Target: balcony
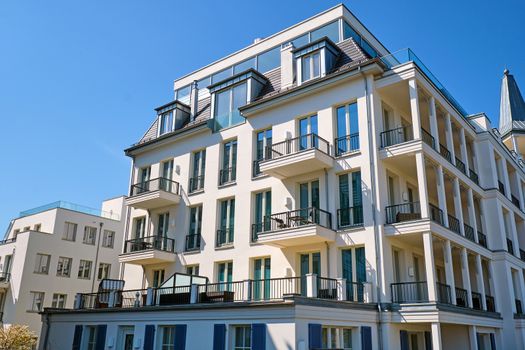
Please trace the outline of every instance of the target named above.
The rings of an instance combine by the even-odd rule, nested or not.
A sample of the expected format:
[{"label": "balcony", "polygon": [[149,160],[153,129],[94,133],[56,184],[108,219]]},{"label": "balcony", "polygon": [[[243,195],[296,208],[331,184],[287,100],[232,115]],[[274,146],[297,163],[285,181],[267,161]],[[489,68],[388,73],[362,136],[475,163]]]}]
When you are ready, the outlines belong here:
[{"label": "balcony", "polygon": [[461,172],[466,175],[467,175],[465,163],[461,161],[457,156],[455,159],[455,167]]},{"label": "balcony", "polygon": [[456,296],[456,305],[459,306],[464,307],[468,307],[468,294],[467,290],[459,287],[457,287],[455,288]]},{"label": "balcony", "polygon": [[332,228],[331,213],[325,211],[314,207],[273,214],[265,217],[263,223],[256,226],[252,230],[261,229],[253,234],[254,238],[260,243],[283,248],[287,247],[317,243],[328,242],[333,242],[335,239],[335,232]]},{"label": "balcony", "polygon": [[490,312],[495,312],[495,301],[493,296],[487,295],[485,297],[486,301],[487,311]]},{"label": "balcony", "polygon": [[511,194],[511,201],[514,205],[515,206],[519,209],[520,209],[520,202],[518,198]]},{"label": "balcony", "polygon": [[448,217],[449,229],[454,232],[460,235],[461,235],[460,220],[455,217],[449,214]]},{"label": "balcony", "polygon": [[384,148],[399,144],[413,140],[413,133],[412,126],[403,126],[401,127],[381,132],[380,135],[381,144],[381,148]]},{"label": "balcony", "polygon": [[429,204],[429,211],[430,219],[440,225],[444,226],[443,211],[438,207],[432,204]]},{"label": "balcony", "polygon": [[186,236],[185,243],[185,251],[188,252],[199,251],[201,246],[201,235],[199,234],[190,234]]},{"label": "balcony", "polygon": [[353,134],[341,137],[335,139],[335,153],[336,157],[340,156],[360,150],[359,133],[355,133]]},{"label": "balcony", "polygon": [[343,208],[337,210],[337,218],[338,228],[341,229],[349,228],[363,225],[363,206],[353,206],[355,207]]},{"label": "balcony", "polygon": [[234,239],[234,227],[231,227],[227,228],[222,228],[216,231],[216,247],[230,246],[233,245]]},{"label": "balcony", "polygon": [[193,193],[201,191],[204,189],[204,184],[205,176],[203,175],[199,175],[201,176],[198,176],[190,178],[189,183],[188,193]]},{"label": "balcony", "polygon": [[416,303],[427,302],[429,301],[428,294],[427,281],[420,281],[416,282],[391,283],[391,290],[392,302],[397,304],[408,303]]},{"label": "balcony", "polygon": [[445,158],[450,164],[453,164],[452,159],[451,153],[447,148],[447,147],[441,144],[440,145],[440,152],[441,156]]},{"label": "balcony", "polygon": [[9,288],[11,275],[9,272],[0,272],[0,289],[5,289]]},{"label": "balcony", "polygon": [[471,169],[469,169],[469,176],[472,181],[478,185],[479,185],[479,177],[477,173]]},{"label": "balcony", "polygon": [[236,179],[236,168],[235,166],[219,170],[219,186],[222,186],[235,183]]},{"label": "balcony", "polygon": [[265,174],[281,179],[328,168],[333,166],[334,161],[331,155],[330,145],[327,141],[315,134],[308,134],[280,142],[267,147],[267,159],[263,160],[259,162],[260,171]]},{"label": "balcony", "polygon": [[179,183],[166,178],[158,178],[131,185],[130,196],[126,198],[126,205],[130,206],[137,209],[144,209],[149,210],[172,205],[177,205],[180,201],[180,188]]},{"label": "balcony", "polygon": [[504,184],[500,181],[498,179],[498,189],[502,195],[503,194],[505,197],[505,188]]},{"label": "balcony", "polygon": [[513,242],[510,238],[506,238],[507,248],[507,252],[513,255],[514,255],[514,251]]},{"label": "balcony", "polygon": [[421,135],[423,141],[433,149],[435,148],[435,140],[434,138],[429,132],[422,128],[421,131],[422,134]]},{"label": "balcony", "polygon": [[480,231],[478,231],[478,241],[479,245],[484,246],[482,247],[487,248],[487,238],[485,234]]},{"label": "balcony", "polygon": [[469,240],[473,242],[475,242],[474,229],[474,228],[466,224],[464,224],[464,229],[465,237]]},{"label": "balcony", "polygon": [[412,202],[411,203],[407,203],[388,206],[385,208],[386,216],[386,223],[389,224],[399,223],[401,222],[417,220],[421,219],[420,202]]},{"label": "balcony", "polygon": [[176,260],[175,249],[175,241],[171,238],[159,236],[148,236],[135,239],[127,240],[125,242],[123,254],[119,255],[119,263],[127,263],[140,265],[144,265],[167,262],[173,262]]}]

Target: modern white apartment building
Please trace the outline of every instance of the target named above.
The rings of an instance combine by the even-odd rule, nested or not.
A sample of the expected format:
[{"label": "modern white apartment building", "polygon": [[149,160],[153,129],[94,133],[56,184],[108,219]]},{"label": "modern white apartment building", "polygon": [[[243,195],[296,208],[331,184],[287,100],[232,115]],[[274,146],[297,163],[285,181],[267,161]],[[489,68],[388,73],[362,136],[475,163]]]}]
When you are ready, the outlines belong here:
[{"label": "modern white apartment building", "polygon": [[[128,215],[120,278],[125,280],[125,288],[78,295],[73,310],[45,309],[41,349],[217,349],[522,349],[525,345],[525,319],[521,305],[525,298],[525,222],[524,171],[518,134],[511,128],[501,135],[484,114],[469,115],[410,49],[392,53],[342,4],[249,46],[175,81],[175,100],[156,109],[156,116],[141,140],[125,151],[132,160]],[[515,83],[507,93],[510,75],[504,77],[503,99],[521,99]],[[500,119],[509,121],[525,119],[513,113]]]},{"label": "modern white apartment building", "polygon": [[4,240],[0,242],[0,308],[3,325],[21,324],[26,325],[39,336],[41,328],[41,312],[45,307],[62,308],[73,308],[75,295],[80,290],[87,292],[97,291],[101,279],[111,278],[117,279],[119,271],[118,258],[123,241],[124,220],[120,220],[124,213],[124,196],[102,202],[102,209],[94,209],[62,201],[52,203],[21,212],[19,216],[10,223]]}]

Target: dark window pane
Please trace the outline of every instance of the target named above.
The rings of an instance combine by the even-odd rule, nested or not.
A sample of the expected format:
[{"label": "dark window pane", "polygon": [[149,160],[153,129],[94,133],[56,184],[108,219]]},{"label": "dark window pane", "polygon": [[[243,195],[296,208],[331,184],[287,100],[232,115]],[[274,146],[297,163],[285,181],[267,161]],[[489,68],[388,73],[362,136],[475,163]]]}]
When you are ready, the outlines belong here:
[{"label": "dark window pane", "polygon": [[343,33],[344,39],[347,39],[351,37],[360,45],[361,39],[360,35],[355,32],[354,30],[347,22],[343,22]]},{"label": "dark window pane", "polygon": [[314,41],[321,38],[326,36],[327,37],[331,40],[336,43],[340,41],[339,38],[339,29],[338,20],[316,30],[311,32],[311,41]]},{"label": "dark window pane", "polygon": [[197,86],[199,89],[203,89],[208,87],[211,83],[211,77],[209,76],[202,79],[197,82]]},{"label": "dark window pane", "polygon": [[237,74],[241,72],[245,71],[251,68],[254,68],[255,70],[255,58],[253,57],[249,59],[239,63],[233,67],[234,71],[233,74]]},{"label": "dark window pane", "polygon": [[309,42],[308,35],[309,34],[306,34],[293,40],[292,42],[295,48],[297,48],[305,45]]},{"label": "dark window pane", "polygon": [[212,83],[216,83],[221,81],[227,78],[232,76],[232,71],[231,67],[228,68],[212,75]]},{"label": "dark window pane", "polygon": [[258,56],[257,61],[258,66],[257,69],[259,72],[264,73],[280,66],[280,45]]},{"label": "dark window pane", "polygon": [[183,87],[177,90],[177,99],[179,100],[188,96],[189,96],[190,92],[190,85]]}]

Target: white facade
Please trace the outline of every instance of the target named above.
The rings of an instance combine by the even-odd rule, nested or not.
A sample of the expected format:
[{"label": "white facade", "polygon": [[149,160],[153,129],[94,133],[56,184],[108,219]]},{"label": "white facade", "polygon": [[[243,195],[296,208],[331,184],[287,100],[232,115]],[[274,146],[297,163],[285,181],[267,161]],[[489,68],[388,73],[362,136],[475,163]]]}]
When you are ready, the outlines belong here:
[{"label": "white facade", "polygon": [[[467,115],[411,51],[390,54],[342,4],[175,81],[176,101],[158,109],[159,115],[142,140],[126,151],[132,160],[128,218],[120,276],[133,291],[111,293],[110,308],[92,310],[91,295],[79,295],[75,310],[48,310],[42,332],[47,348],[86,348],[90,334],[101,349],[161,349],[166,339],[178,349],[303,349],[326,348],[379,349],[512,349],[525,347],[525,337],[522,304],[525,300],[525,225],[524,168],[494,132],[485,114]],[[166,289],[157,287],[176,272],[208,277],[209,283],[176,284],[170,304],[161,302]],[[246,119],[237,119],[236,94],[244,83],[248,92],[240,110]],[[267,52],[271,52],[278,46],[280,64],[265,72]],[[246,331],[251,333],[252,343],[236,348],[235,344]],[[254,72],[234,67],[252,57]],[[221,114],[224,103],[234,105],[229,113]],[[231,67],[231,74],[213,75]]]},{"label": "white facade", "polygon": [[[80,290],[87,292],[98,289],[98,271],[100,264],[109,264],[109,275],[102,278],[118,278],[118,255],[122,247],[123,233],[124,197],[113,198],[102,202],[102,210],[96,210],[64,202],[57,202],[21,213],[20,217],[12,221],[4,240],[0,242],[1,298],[2,321],[4,326],[15,324],[28,325],[31,330],[39,335],[41,327],[41,317],[39,313],[45,307],[73,307],[75,295]],[[80,277],[79,266],[82,260],[90,262],[91,269]],[[66,237],[67,227],[71,236]]]}]

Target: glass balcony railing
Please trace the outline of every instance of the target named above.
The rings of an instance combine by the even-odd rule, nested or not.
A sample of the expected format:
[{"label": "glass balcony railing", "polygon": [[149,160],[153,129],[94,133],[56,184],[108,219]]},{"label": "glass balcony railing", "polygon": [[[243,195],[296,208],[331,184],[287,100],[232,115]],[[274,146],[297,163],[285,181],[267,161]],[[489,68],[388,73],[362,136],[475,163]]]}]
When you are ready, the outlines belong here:
[{"label": "glass balcony railing", "polygon": [[212,129],[213,132],[217,132],[223,129],[231,127],[245,122],[245,119],[237,109],[228,113],[214,116],[209,122],[208,126]]},{"label": "glass balcony railing", "polygon": [[466,111],[444,86],[435,76],[421,60],[415,55],[413,51],[407,48],[400,50],[389,55],[384,56],[380,58],[383,63],[390,69],[395,67],[406,63],[411,62],[415,63],[418,68],[424,73],[439,91],[443,94],[462,116],[467,116],[468,114]]}]

